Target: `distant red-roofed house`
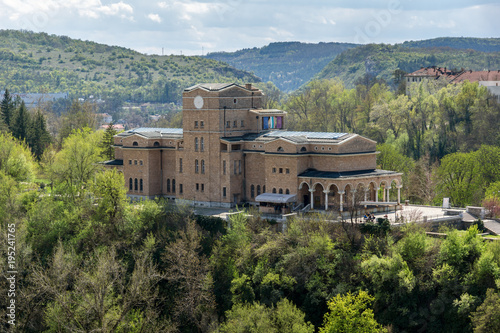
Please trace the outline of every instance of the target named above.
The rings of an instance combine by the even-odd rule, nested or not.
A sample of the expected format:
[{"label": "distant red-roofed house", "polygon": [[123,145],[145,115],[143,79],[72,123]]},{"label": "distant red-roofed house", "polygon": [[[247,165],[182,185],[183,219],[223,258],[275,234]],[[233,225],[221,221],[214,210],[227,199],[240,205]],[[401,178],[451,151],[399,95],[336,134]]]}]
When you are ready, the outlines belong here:
[{"label": "distant red-roofed house", "polygon": [[107,113],[100,113],[95,115],[98,117],[99,117],[100,121],[105,124],[108,124],[112,122],[112,116]]},{"label": "distant red-roofed house", "polygon": [[[118,131],[123,131],[125,129],[123,125],[119,124],[115,124],[111,126],[114,127],[112,128]],[[104,130],[108,128],[110,126],[108,125],[103,125],[99,127],[101,128],[99,129],[104,129]]]},{"label": "distant red-roofed house", "polygon": [[434,80],[443,79],[450,83],[458,83],[466,81],[473,82],[478,82],[480,86],[485,86],[493,94],[500,97],[500,70],[477,71],[467,70],[453,71],[444,67],[434,67],[423,67],[416,71],[405,75],[406,81],[406,94],[408,95],[411,84],[415,83],[419,83],[423,80]]}]

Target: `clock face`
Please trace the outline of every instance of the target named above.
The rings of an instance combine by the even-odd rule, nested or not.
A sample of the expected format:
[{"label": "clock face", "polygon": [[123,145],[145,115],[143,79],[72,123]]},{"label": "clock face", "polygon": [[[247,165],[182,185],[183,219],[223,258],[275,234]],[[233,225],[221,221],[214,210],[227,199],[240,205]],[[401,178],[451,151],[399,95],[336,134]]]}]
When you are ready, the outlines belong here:
[{"label": "clock face", "polygon": [[202,97],[198,95],[194,99],[194,104],[197,109],[199,109],[203,107],[204,101]]}]

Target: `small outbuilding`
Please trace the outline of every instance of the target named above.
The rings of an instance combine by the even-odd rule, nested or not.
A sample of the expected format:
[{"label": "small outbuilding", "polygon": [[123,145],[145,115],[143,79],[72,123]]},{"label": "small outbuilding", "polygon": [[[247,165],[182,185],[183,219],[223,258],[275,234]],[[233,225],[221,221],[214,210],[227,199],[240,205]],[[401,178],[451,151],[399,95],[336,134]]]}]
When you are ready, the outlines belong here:
[{"label": "small outbuilding", "polygon": [[259,210],[261,213],[274,214],[285,214],[290,213],[293,206],[297,199],[296,195],[292,194],[264,193],[259,195],[255,198],[256,202],[259,202]]}]

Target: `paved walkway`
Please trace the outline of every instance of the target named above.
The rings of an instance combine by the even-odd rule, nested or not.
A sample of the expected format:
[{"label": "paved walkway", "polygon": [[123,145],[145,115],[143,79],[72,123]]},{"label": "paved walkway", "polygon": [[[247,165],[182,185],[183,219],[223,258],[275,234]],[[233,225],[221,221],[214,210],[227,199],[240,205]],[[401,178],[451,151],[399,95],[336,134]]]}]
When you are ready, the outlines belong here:
[{"label": "paved walkway", "polygon": [[[396,217],[400,219],[402,218],[406,221],[423,220],[425,216],[428,220],[443,217],[445,212],[441,207],[437,207],[409,205],[407,206],[402,206],[402,210],[395,211],[383,212],[374,213],[375,218],[383,217],[387,215],[387,218],[394,224]],[[195,207],[195,214],[220,217],[224,219],[233,212],[237,210],[234,208],[213,208]]]}]

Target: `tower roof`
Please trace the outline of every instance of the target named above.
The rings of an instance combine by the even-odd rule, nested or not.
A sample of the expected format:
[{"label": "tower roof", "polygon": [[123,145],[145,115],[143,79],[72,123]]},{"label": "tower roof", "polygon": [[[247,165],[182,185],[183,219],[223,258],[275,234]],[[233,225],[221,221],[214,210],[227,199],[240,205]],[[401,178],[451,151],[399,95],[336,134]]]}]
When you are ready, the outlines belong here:
[{"label": "tower roof", "polygon": [[251,91],[255,91],[259,89],[254,87],[250,84],[247,84],[244,86],[234,83],[201,83],[184,89],[184,92],[187,92],[192,91],[199,88],[209,91],[221,91],[231,87],[237,87]]}]

